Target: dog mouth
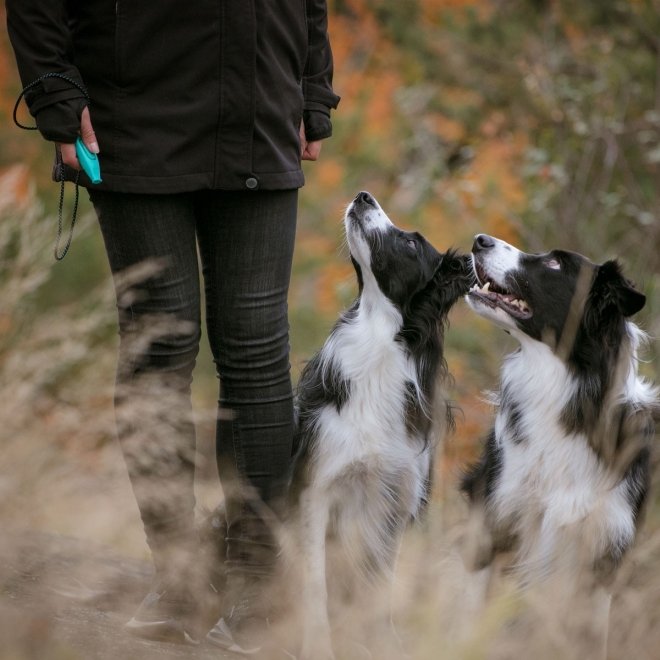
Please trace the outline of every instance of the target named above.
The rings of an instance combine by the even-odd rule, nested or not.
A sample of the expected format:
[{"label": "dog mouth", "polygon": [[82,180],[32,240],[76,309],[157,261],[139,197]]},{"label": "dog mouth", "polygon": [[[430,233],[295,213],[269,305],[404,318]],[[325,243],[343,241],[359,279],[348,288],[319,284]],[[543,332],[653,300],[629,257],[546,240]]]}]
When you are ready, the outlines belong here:
[{"label": "dog mouth", "polygon": [[470,290],[468,295],[477,299],[492,308],[500,308],[511,316],[520,319],[527,319],[532,317],[532,311],[528,303],[512,291],[506,289],[490,278],[482,266],[474,259],[474,269],[476,278],[476,282]]}]

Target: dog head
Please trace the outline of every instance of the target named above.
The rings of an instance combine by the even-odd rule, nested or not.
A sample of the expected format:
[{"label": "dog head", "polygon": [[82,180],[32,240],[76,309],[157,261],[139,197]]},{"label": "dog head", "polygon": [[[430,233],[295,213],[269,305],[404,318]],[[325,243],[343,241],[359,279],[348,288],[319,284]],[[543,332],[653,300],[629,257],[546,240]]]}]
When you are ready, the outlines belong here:
[{"label": "dog head", "polygon": [[367,192],[360,192],[348,207],[345,216],[346,234],[353,264],[357,274],[361,295],[384,297],[406,317],[421,297],[427,298],[432,294],[441,309],[436,311],[446,312],[459,297],[465,294],[473,280],[470,258],[450,251],[445,254],[438,252],[420,233],[403,231],[393,224],[372,195]]},{"label": "dog head", "polygon": [[645,303],[645,296],[634,289],[631,283],[625,279],[617,262],[611,260],[599,266],[580,254],[559,250],[541,254],[527,254],[501,240],[481,234],[476,236],[472,250],[473,265],[477,283],[469,292],[467,299],[473,310],[509,331],[521,341],[526,337],[545,343],[556,351],[563,345],[567,355],[574,351],[577,341],[586,337],[604,340],[622,332],[625,319],[642,309]]}]

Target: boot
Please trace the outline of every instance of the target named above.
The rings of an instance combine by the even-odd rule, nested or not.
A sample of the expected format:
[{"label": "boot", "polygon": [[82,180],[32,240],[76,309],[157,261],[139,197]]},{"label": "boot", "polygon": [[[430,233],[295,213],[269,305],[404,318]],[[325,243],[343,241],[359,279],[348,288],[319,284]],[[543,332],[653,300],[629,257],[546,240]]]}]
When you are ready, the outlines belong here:
[{"label": "boot", "polygon": [[226,552],[224,566],[226,571],[225,594],[226,605],[223,614],[208,633],[206,639],[210,644],[234,653],[244,655],[255,655],[266,645],[270,648],[272,644],[271,618],[275,615],[273,592],[278,559],[278,546],[273,526],[277,522],[262,506],[244,501],[240,504],[229,502],[227,512],[231,514],[226,527],[227,537],[223,546]]}]

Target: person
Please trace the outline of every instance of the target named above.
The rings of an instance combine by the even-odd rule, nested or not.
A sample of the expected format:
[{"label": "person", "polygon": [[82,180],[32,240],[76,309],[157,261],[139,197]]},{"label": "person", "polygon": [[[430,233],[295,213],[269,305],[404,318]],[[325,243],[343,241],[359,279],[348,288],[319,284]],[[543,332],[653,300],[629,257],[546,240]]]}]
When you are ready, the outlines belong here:
[{"label": "person", "polygon": [[333,59],[327,31],[326,0],[216,0],[191,4],[183,0],[87,0],[6,0],[8,30],[23,85],[35,83],[24,96],[43,138],[55,142],[68,177],[79,174],[74,144],[78,134],[100,161],[102,182],[95,186],[80,172],[97,214],[117,294],[120,340],[115,404],[118,434],[155,567],[155,582],[128,626],[143,636],[198,640],[206,579],[195,581],[188,569],[199,564],[194,495],[195,439],[190,392],[201,333],[199,253],[206,304],[207,331],[220,383],[217,429],[217,466],[225,495],[226,516],[218,542],[224,549],[225,579],[222,615],[207,637],[219,646],[246,653],[256,630],[264,627],[269,608],[260,599],[279,553],[271,522],[281,513],[290,465],[294,421],[289,359],[287,300],[296,225],[298,189],[305,183],[300,160],[315,160],[332,129],[330,115],[340,99],[332,89]]}]

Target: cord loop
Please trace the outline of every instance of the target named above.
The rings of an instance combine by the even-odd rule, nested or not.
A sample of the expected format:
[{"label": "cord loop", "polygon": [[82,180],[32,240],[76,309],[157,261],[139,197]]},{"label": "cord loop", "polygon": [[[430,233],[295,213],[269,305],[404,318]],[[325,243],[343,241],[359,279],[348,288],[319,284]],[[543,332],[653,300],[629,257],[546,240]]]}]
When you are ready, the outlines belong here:
[{"label": "cord loop", "polygon": [[[74,227],[76,222],[77,216],[79,197],[79,180],[80,172],[78,171],[74,180],[75,190],[74,204],[72,213],[72,217],[67,239],[63,249],[61,253],[59,248],[63,229],[63,214],[65,181],[62,176],[58,209],[58,223],[57,236],[54,251],[54,256],[57,261],[61,261],[66,255],[72,242]],[[17,113],[21,102],[27,92],[48,78],[59,78],[64,80],[79,90],[83,94],[89,105],[90,99],[89,94],[84,86],[72,78],[64,74],[54,72],[44,74],[23,88],[18,97],[15,104],[12,115],[15,125],[24,130],[38,130],[38,125],[30,126],[22,124],[18,119]]]}]

